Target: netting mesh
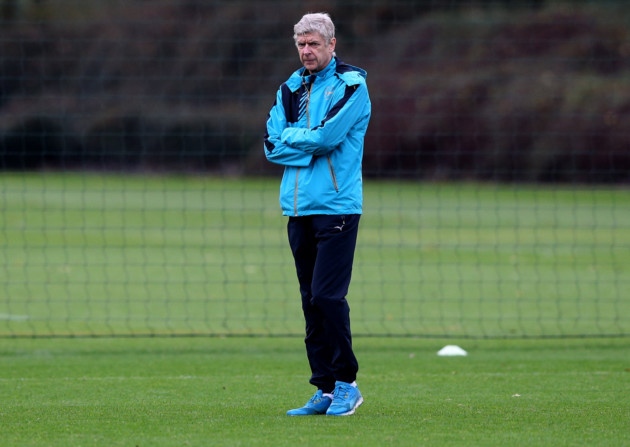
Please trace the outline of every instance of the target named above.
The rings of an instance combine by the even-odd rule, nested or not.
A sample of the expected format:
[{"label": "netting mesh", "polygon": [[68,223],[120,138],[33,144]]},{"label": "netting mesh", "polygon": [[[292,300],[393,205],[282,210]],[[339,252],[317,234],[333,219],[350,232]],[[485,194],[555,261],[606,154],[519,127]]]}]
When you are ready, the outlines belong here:
[{"label": "netting mesh", "polygon": [[364,155],[365,205],[349,299],[355,335],[498,337],[629,336],[630,228],[630,32],[627,27],[630,8],[622,2],[498,1],[340,1],[291,3],[272,1],[144,1],[0,0],[0,336],[197,335],[302,335],[303,327],[297,282],[277,197],[281,172],[263,158],[262,139],[266,117],[278,87],[299,64],[291,36],[293,23],[306,11],[328,10],[337,24],[337,53],[342,59],[366,69],[373,109]]}]

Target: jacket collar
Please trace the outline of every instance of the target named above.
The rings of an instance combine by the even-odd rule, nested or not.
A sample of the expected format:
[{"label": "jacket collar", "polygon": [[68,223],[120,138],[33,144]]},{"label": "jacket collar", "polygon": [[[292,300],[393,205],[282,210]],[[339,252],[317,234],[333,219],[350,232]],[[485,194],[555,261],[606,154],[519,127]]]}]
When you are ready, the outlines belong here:
[{"label": "jacket collar", "polygon": [[327,66],[322,70],[314,74],[309,74],[304,67],[301,68],[294,72],[286,82],[291,91],[296,92],[303,83],[309,84],[316,81],[316,79],[325,79],[335,74],[338,60],[337,57],[333,57]]}]

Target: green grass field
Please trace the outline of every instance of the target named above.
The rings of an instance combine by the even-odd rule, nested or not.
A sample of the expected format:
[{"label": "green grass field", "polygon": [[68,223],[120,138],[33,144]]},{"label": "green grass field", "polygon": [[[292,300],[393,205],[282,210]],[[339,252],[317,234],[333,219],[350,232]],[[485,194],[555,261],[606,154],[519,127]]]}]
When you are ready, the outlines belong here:
[{"label": "green grass field", "polygon": [[[366,181],[365,208],[350,299],[364,404],[352,418],[288,418],[284,412],[311,397],[296,283],[285,234],[285,220],[277,209],[277,179],[247,180],[188,177],[38,174],[2,174],[0,183],[0,446],[30,446],[362,446],[630,446],[630,330],[628,290],[630,274],[630,193],[624,189],[555,188],[466,184],[427,184]],[[470,355],[448,359],[435,354],[444,344],[460,344]]]},{"label": "green grass field", "polygon": [[[285,232],[286,218],[281,217],[277,201],[278,179],[243,180],[206,177],[175,177],[126,175],[34,174],[1,174],[0,179],[0,272],[4,277],[0,285],[0,335],[122,335],[126,334],[301,335],[302,320],[297,299],[297,284]],[[630,334],[630,299],[630,191],[621,188],[557,187],[466,184],[424,184],[412,182],[378,182],[365,180],[365,208],[350,295],[355,334],[375,336],[500,337],[614,336]]]},{"label": "green grass field", "polygon": [[468,351],[468,357],[437,357],[436,351],[453,340],[398,338],[359,338],[354,342],[361,366],[358,380],[366,401],[352,417],[285,417],[285,410],[304,402],[314,390],[307,384],[308,370],[300,338],[203,338],[0,339],[0,444],[4,447],[227,446],[307,446],[338,445],[363,447],[398,446],[630,446],[630,404],[630,363],[628,339],[510,340],[465,340],[456,342]]}]

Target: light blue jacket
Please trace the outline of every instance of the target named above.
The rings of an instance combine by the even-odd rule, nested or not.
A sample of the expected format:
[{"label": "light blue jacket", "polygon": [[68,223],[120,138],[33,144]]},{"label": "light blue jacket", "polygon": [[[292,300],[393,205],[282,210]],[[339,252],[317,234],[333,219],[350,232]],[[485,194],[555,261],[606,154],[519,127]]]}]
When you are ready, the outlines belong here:
[{"label": "light blue jacket", "polygon": [[335,56],[326,68],[311,76],[302,68],[293,73],[278,90],[276,100],[269,113],[264,143],[266,158],[271,162],[285,166],[280,189],[280,203],[284,216],[303,216],[316,214],[339,215],[362,213],[362,164],[364,139],[371,113],[371,104],[365,79],[367,74],[363,69],[342,63]]}]

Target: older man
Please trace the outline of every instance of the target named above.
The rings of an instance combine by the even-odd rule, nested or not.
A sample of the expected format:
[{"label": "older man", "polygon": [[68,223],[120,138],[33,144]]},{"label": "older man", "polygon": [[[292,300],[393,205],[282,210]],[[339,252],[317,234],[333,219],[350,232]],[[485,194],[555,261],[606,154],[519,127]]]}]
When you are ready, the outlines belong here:
[{"label": "older man", "polygon": [[288,216],[288,237],[295,263],[306,327],[305,345],[311,372],[310,383],[318,389],[311,399],[302,407],[290,410],[287,414],[293,416],[322,414],[338,416],[351,415],[364,400],[356,384],[358,363],[353,350],[350,323],[350,310],[346,297],[350,283],[359,222],[362,211],[362,163],[364,139],[371,113],[371,107],[364,70],[344,63],[336,57],[335,27],[329,15],[324,13],[305,14],[294,27],[294,39],[302,67],[291,75],[278,89],[275,102],[269,113],[264,143],[267,160],[285,167],[280,189],[280,204],[284,215]]}]

